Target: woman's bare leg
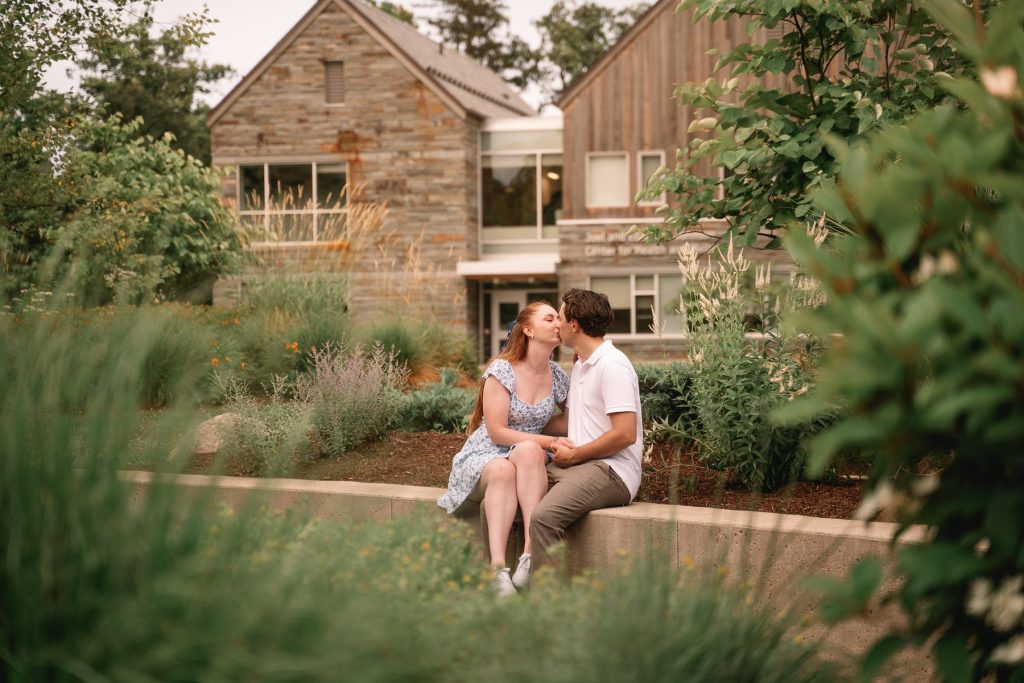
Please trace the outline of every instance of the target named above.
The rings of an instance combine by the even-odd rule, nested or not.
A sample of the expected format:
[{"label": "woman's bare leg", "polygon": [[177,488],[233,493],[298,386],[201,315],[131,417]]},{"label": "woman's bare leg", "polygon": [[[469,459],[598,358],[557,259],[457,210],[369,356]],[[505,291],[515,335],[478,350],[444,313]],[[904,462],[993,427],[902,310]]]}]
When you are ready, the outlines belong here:
[{"label": "woman's bare leg", "polygon": [[528,441],[519,444],[512,450],[509,459],[515,467],[515,491],[519,507],[522,511],[524,528],[524,554],[532,554],[532,540],[530,534],[530,523],[534,508],[548,490],[548,482],[546,468],[547,457],[542,448],[534,442]]},{"label": "woman's bare leg", "polygon": [[481,484],[484,490],[483,506],[487,522],[488,535],[487,539],[492,567],[504,567],[507,543],[518,505],[516,494],[516,466],[505,458],[495,458],[486,465],[481,475]]}]

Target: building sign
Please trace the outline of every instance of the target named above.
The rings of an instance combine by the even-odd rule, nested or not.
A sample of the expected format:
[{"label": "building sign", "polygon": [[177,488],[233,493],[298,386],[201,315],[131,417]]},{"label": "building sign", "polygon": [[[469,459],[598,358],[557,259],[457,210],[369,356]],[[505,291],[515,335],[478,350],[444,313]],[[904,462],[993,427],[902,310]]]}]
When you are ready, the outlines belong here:
[{"label": "building sign", "polygon": [[623,257],[646,256],[666,256],[669,252],[669,247],[664,244],[645,244],[639,234],[627,237],[625,230],[611,229],[595,229],[584,232],[584,257]]}]

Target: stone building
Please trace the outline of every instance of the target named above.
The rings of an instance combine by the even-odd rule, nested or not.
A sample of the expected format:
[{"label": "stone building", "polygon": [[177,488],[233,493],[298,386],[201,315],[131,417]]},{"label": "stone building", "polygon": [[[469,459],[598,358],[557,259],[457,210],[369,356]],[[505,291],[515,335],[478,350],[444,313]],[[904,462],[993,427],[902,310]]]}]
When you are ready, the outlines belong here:
[{"label": "stone building", "polygon": [[[476,256],[479,202],[477,173],[480,129],[486,119],[530,116],[534,111],[493,72],[452,50],[446,49],[389,15],[355,0],[320,0],[208,115],[213,165],[227,170],[224,197],[237,206],[241,221],[254,234],[252,247],[268,266],[290,271],[350,272],[350,308],[356,314],[429,314],[461,328],[477,328],[476,290],[456,273],[456,263]],[[243,281],[237,278],[217,284],[215,300],[229,302]]]},{"label": "stone building", "polygon": [[[624,236],[631,225],[660,221],[654,211],[662,202],[635,204],[632,198],[652,172],[689,144],[690,111],[673,100],[672,91],[682,81],[702,81],[713,73],[712,46],[722,49],[747,38],[743,25],[692,21],[690,13],[676,14],[677,0],[658,1],[558,102],[565,117],[538,117],[497,75],[359,0],[321,0],[209,115],[213,164],[228,169],[225,196],[238,205],[241,221],[266,236],[252,245],[267,264],[291,271],[311,270],[350,273],[350,307],[356,314],[431,315],[477,337],[482,359],[496,352],[510,318],[532,298],[555,300],[568,287],[588,287],[608,293],[618,316],[611,338],[638,358],[682,352],[684,323],[675,309],[683,284],[673,246],[643,244]],[[214,297],[224,302],[237,292],[238,280],[220,283]],[[651,332],[652,309],[659,312],[667,334],[660,339]]]}]

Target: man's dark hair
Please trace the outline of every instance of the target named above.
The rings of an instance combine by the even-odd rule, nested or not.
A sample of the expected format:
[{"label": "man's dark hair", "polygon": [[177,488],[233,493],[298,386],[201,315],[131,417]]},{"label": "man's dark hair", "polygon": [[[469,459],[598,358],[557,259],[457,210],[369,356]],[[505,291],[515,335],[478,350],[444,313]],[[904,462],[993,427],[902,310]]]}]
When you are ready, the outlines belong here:
[{"label": "man's dark hair", "polygon": [[607,296],[594,291],[578,289],[570,289],[563,294],[562,299],[566,321],[577,321],[583,333],[591,337],[603,337],[614,320],[614,314]]}]

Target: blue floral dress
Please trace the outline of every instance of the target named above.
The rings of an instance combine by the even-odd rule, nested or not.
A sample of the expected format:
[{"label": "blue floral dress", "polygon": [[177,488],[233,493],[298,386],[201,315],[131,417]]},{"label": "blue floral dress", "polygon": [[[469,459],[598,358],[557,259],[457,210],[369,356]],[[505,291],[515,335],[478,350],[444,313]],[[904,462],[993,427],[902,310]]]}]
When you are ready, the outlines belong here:
[{"label": "blue floral dress", "polygon": [[[538,434],[552,416],[556,404],[564,404],[568,395],[569,379],[565,372],[555,362],[551,362],[553,390],[545,399],[533,404],[525,403],[518,398],[515,392],[515,372],[509,360],[500,359],[493,362],[484,373],[483,378],[494,376],[508,391],[511,398],[508,422],[508,428],[522,432]],[[451,514],[466,501],[476,486],[484,468],[492,459],[509,455],[510,447],[496,444],[490,438],[484,422],[471,434],[461,451],[454,457],[447,492],[438,501],[438,505]]]}]

